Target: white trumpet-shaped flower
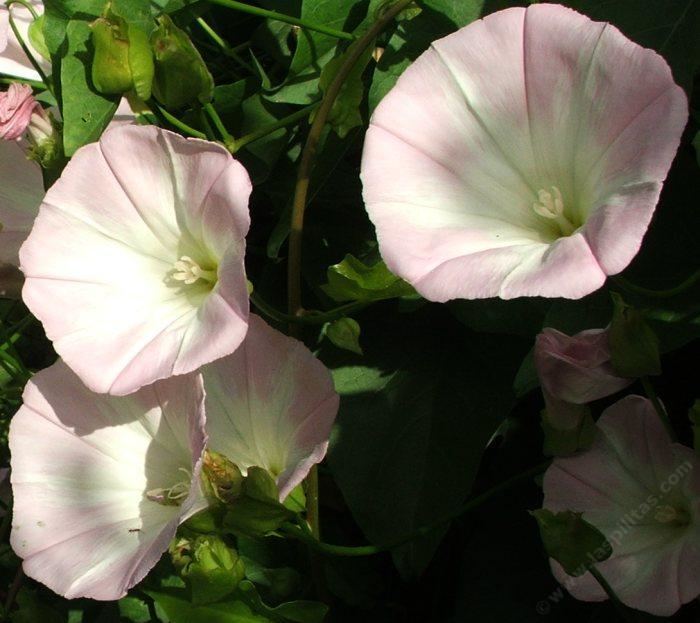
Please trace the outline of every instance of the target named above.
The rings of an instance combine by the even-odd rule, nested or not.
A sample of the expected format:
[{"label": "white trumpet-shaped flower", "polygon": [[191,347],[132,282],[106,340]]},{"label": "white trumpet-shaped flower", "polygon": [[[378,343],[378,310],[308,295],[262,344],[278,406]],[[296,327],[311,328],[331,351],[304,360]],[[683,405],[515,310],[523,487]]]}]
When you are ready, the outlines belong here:
[{"label": "white trumpet-shaped flower", "polygon": [[198,475],[205,443],[203,390],[200,377],[193,375],[160,381],[129,396],[118,397],[90,392],[66,365],[60,362],[34,376],[25,389],[23,405],[14,417],[10,429],[11,477],[14,499],[11,546],[22,559],[25,573],[68,598],[83,597],[106,600],[118,599],[143,578],[165,552],[180,523],[205,506]]},{"label": "white trumpet-shaped flower", "polygon": [[380,251],[388,267],[430,300],[533,296],[579,298],[601,287],[607,276],[621,272],[638,252],[687,121],[687,98],[661,56],[630,41],[614,26],[597,22],[563,6],[539,3],[495,13],[437,41],[409,67],[373,113],[365,144],[362,171],[366,208],[377,230]]},{"label": "white trumpet-shaped flower", "polygon": [[204,364],[233,352],[245,337],[249,306],[244,264],[245,238],[249,225],[248,198],[252,187],[246,171],[223,147],[210,142],[190,139],[153,127],[126,125],[107,130],[99,142],[80,148],[45,198],[32,231],[20,252],[21,266],[26,278],[22,296],[30,309],[42,322],[58,353],[93,391],[124,395],[156,380],[194,371]]}]

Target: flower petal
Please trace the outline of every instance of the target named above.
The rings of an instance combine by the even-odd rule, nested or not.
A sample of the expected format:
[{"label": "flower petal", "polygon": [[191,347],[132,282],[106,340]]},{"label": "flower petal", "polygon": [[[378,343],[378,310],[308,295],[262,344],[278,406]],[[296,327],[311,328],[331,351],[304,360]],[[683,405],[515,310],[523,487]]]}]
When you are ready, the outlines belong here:
[{"label": "flower petal", "polygon": [[[159,382],[128,397],[113,397],[91,393],[61,361],[34,376],[25,389],[24,403],[11,422],[10,440],[14,510],[11,545],[23,560],[24,572],[68,598],[81,596],[108,600],[117,599],[146,575],[166,549],[179,523],[203,506],[198,477],[205,440],[203,393],[200,378],[193,376]],[[147,499],[146,491],[171,486],[183,479],[184,472],[192,482],[189,495],[180,506],[165,506]]]},{"label": "flower petal", "polygon": [[254,466],[263,467],[276,476],[282,500],[305,477],[312,465],[321,461],[326,452],[331,428],[338,409],[339,400],[328,371],[302,343],[273,329],[258,317],[251,315],[249,331],[241,347],[233,354],[204,367],[202,372],[207,399],[207,428],[212,449],[225,455],[242,469]]}]

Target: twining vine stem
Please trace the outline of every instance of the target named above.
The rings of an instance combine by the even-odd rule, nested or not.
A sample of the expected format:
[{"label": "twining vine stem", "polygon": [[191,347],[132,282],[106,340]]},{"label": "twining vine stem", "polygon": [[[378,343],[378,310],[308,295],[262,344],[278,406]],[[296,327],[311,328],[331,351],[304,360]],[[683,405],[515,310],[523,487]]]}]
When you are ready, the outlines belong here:
[{"label": "twining vine stem", "polygon": [[387,544],[359,546],[344,546],[325,543],[319,540],[309,531],[304,529],[303,525],[285,524],[282,528],[282,532],[303,542],[313,549],[323,554],[350,557],[369,556],[392,550],[433,532],[461,516],[478,508],[495,496],[531,479],[544,472],[552,462],[547,461],[515,476],[469,500],[455,511],[413,532]]},{"label": "twining vine stem", "polygon": [[[303,149],[298,172],[292,211],[289,241],[287,286],[288,290],[288,313],[294,317],[304,314],[301,299],[301,257],[304,216],[307,200],[311,172],[322,133],[334,103],[344,83],[363,54],[369,46],[373,45],[376,38],[393,20],[399,14],[415,0],[401,0],[384,12],[369,30],[349,47],[346,57],[325,94],[316,114]],[[307,517],[314,537],[319,537],[318,506],[318,478],[317,469],[314,465],[310,472],[306,484],[307,506]],[[292,335],[298,335],[298,325],[291,323],[289,330]]]},{"label": "twining vine stem", "polygon": [[345,81],[362,55],[386,26],[402,11],[415,0],[401,0],[387,10],[363,36],[350,46],[344,61],[330,85],[317,111],[302,152],[295,190],[291,220],[291,229],[289,239],[288,272],[288,314],[299,315],[304,312],[301,301],[301,258],[303,227],[311,172],[323,130],[335,101]]},{"label": "twining vine stem", "polygon": [[289,15],[249,5],[233,0],[210,0],[211,3],[259,17],[280,21],[318,32],[324,34],[340,39],[352,41],[356,38],[353,34],[302,19],[293,17]]},{"label": "twining vine stem", "polygon": [[619,276],[612,278],[622,288],[637,294],[652,298],[670,298],[681,294],[700,281],[700,269],[695,272],[679,284],[671,288],[659,290],[650,289],[639,286]]},{"label": "twining vine stem", "polygon": [[9,13],[9,24],[20,46],[32,65],[39,75],[45,88],[50,89],[50,82],[29,48],[26,44],[14,21],[11,9],[14,4],[19,4],[30,12],[34,20],[38,19],[38,15],[35,9],[29,3],[24,0],[9,0],[5,5]]}]

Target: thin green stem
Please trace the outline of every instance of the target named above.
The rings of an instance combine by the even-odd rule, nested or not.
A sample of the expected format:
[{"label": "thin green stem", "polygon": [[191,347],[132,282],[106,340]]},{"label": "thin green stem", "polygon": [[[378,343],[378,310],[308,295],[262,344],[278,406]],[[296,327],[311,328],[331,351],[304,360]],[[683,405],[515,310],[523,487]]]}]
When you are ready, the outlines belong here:
[{"label": "thin green stem", "polygon": [[640,380],[644,390],[652,404],[655,410],[659,416],[673,441],[677,441],[677,437],[669,415],[658,397],[649,377],[641,377]]},{"label": "thin green stem", "polygon": [[207,135],[200,131],[195,129],[181,121],[158,104],[155,100],[151,99],[148,103],[149,106],[160,119],[165,121],[172,126],[178,129],[189,136],[202,139],[207,139]]},{"label": "thin green stem", "polygon": [[398,14],[411,4],[414,0],[401,0],[386,11],[363,36],[352,44],[346,53],[346,57],[328,88],[316,114],[303,149],[298,172],[292,211],[289,241],[288,272],[287,280],[288,286],[288,314],[296,316],[303,310],[301,296],[301,262],[304,219],[311,174],[322,133],[336,99],[343,85],[358,61],[369,46],[373,45],[376,38]]},{"label": "thin green stem", "polygon": [[304,310],[303,314],[299,316],[294,316],[281,312],[261,298],[257,293],[253,292],[250,296],[251,303],[265,316],[277,322],[304,325],[318,325],[333,321],[361,310],[369,306],[372,302],[354,302],[326,311]]},{"label": "thin green stem", "polygon": [[305,481],[306,509],[307,513],[306,520],[313,538],[320,541],[319,506],[319,493],[318,466],[314,465],[311,469]]},{"label": "thin green stem", "polygon": [[340,39],[354,41],[356,37],[352,34],[322,25],[274,11],[261,8],[233,0],[210,0],[211,3],[259,17],[280,21],[331,36]]},{"label": "thin green stem", "polygon": [[10,84],[17,83],[26,84],[30,86],[35,89],[42,90],[46,89],[46,85],[42,82],[25,78],[15,77],[4,74],[0,79],[0,84]]},{"label": "thin green stem", "polygon": [[196,21],[204,31],[221,50],[225,56],[232,58],[239,64],[251,73],[256,74],[255,69],[241,57],[238,53],[239,50],[248,47],[248,43],[234,47],[230,46],[203,18],[199,17]]},{"label": "thin green stem", "polygon": [[36,21],[38,17],[37,13],[29,3],[24,0],[10,0],[4,5],[8,8],[10,26],[20,46],[32,65],[39,75],[45,87],[50,90],[50,83],[46,75],[35,58],[32,52],[26,44],[14,21],[11,8],[14,4],[18,4],[29,10]]},{"label": "thin green stem", "polygon": [[631,623],[635,619],[633,619],[629,610],[619,598],[616,594],[614,590],[599,570],[594,566],[590,566],[589,571],[591,574],[600,585],[608,596],[623,619]]},{"label": "thin green stem", "polygon": [[466,502],[457,510],[407,535],[386,544],[379,545],[351,546],[334,545],[322,542],[313,537],[309,531],[304,529],[303,525],[285,524],[282,528],[282,532],[305,543],[315,550],[323,554],[350,557],[369,556],[392,550],[405,544],[432,533],[436,530],[445,526],[454,520],[478,508],[495,496],[509,490],[515,486],[527,481],[544,472],[551,463],[548,461],[511,478]]},{"label": "thin green stem", "polygon": [[207,103],[203,105],[203,109],[207,114],[214,124],[226,147],[230,151],[232,151],[235,140],[231,134],[229,133],[217,111],[211,103]]},{"label": "thin green stem", "polygon": [[659,290],[649,289],[636,285],[621,277],[612,277],[613,281],[623,288],[631,292],[652,298],[670,298],[678,295],[684,292],[700,281],[700,269],[694,273],[679,284],[671,288]]},{"label": "thin green stem", "polygon": [[314,103],[303,108],[274,123],[247,134],[234,141],[232,151],[232,153],[235,153],[246,145],[262,138],[278,130],[297,123],[310,115],[313,110],[317,108],[318,103]]}]

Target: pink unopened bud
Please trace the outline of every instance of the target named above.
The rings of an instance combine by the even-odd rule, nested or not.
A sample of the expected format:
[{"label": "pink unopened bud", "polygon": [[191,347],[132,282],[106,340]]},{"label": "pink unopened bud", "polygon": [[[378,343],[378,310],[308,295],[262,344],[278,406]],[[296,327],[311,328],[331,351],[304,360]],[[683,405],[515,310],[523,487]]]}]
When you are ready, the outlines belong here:
[{"label": "pink unopened bud", "polygon": [[40,105],[34,98],[30,87],[23,84],[12,83],[6,92],[0,93],[0,138],[7,140],[15,140],[21,138],[30,123],[33,111]]},{"label": "pink unopened bud", "polygon": [[535,365],[544,391],[559,400],[578,405],[584,404],[615,393],[630,384],[632,380],[619,377],[614,373],[610,360],[608,329],[594,329],[581,332],[571,337],[552,328],[546,328],[536,337],[535,350]]}]

